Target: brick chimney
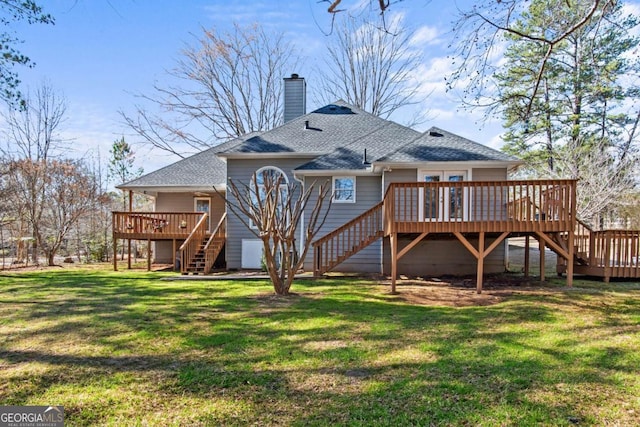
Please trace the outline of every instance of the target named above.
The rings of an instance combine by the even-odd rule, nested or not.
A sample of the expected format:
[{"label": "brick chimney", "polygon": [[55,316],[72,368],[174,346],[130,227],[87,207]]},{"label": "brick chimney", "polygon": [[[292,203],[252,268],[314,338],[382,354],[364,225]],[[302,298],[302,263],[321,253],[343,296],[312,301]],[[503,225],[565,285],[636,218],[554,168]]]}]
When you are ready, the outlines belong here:
[{"label": "brick chimney", "polygon": [[284,123],[303,115],[306,114],[306,83],[304,79],[297,74],[292,74],[291,77],[284,78]]}]

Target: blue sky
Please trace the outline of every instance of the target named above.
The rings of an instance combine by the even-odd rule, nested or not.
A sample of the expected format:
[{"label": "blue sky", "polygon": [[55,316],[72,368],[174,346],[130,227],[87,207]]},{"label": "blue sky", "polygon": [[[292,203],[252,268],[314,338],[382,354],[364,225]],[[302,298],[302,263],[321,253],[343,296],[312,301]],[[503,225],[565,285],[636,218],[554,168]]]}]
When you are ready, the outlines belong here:
[{"label": "blue sky", "polygon": [[[324,34],[330,27],[326,4],[319,4],[317,0],[264,1],[219,0],[40,0],[40,4],[55,17],[56,25],[22,25],[16,28],[24,43],[19,48],[37,64],[33,69],[18,69],[24,90],[37,87],[46,79],[56,91],[63,93],[68,103],[67,119],[62,128],[64,136],[73,140],[71,146],[77,156],[100,154],[104,162],[114,140],[124,135],[128,142],[135,143],[136,138],[123,123],[118,111],[132,112],[136,93],[151,94],[154,82],[162,83],[180,55],[180,50],[189,44],[193,45],[204,27],[224,31],[234,22],[245,24],[259,22],[266,27],[285,31],[304,53],[307,59],[296,72],[307,79],[308,86],[313,86],[313,75],[328,38]],[[436,0],[406,0],[392,6],[391,12],[404,14],[406,25],[418,31],[426,59],[420,74],[431,94],[424,107],[430,109],[432,118],[417,130],[423,130],[431,126],[437,126],[494,147],[499,147],[501,127],[495,120],[482,125],[480,113],[458,112],[459,102],[455,97],[445,92],[444,76],[451,70],[451,61],[446,57],[450,29],[457,10],[456,2]],[[138,163],[147,173],[176,159],[160,152],[150,152],[136,146]],[[308,110],[319,107],[308,97]],[[348,6],[363,0],[342,0]]]}]

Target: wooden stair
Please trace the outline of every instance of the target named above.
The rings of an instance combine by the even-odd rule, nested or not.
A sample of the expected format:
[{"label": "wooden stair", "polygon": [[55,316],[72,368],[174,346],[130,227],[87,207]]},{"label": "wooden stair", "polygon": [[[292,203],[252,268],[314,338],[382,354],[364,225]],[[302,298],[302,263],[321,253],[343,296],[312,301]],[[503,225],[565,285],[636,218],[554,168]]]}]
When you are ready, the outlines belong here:
[{"label": "wooden stair", "polygon": [[[582,274],[590,276],[602,277],[606,283],[612,278],[640,278],[640,230],[607,230],[595,231],[578,219],[574,236],[575,255],[573,262],[573,266],[575,274]],[[557,268],[558,273],[566,272],[567,266],[565,261],[560,259]],[[568,235],[564,234],[555,239],[562,245],[566,245]]]},{"label": "wooden stair", "polygon": [[208,274],[211,270],[213,264],[225,245],[226,239],[223,237],[213,237],[210,242],[210,238],[204,239],[186,267],[186,271],[182,274],[194,274],[192,275]]},{"label": "wooden stair", "polygon": [[383,236],[383,202],[380,202],[357,217],[336,229],[313,243],[314,249],[314,276],[318,277],[334,268],[352,256],[368,246]]},{"label": "wooden stair", "polygon": [[181,258],[181,272],[183,275],[192,274],[197,275],[210,273],[216,259],[223,249],[226,242],[226,213],[224,213],[211,235],[206,233],[206,214],[203,218],[196,226],[190,235],[185,241],[180,248]]}]

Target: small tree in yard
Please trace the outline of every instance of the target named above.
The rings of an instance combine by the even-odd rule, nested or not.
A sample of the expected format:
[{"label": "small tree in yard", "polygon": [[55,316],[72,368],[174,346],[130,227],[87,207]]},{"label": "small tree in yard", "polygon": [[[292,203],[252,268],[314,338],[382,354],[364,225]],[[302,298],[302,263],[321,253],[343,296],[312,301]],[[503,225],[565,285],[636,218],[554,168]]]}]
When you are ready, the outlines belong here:
[{"label": "small tree in yard", "polygon": [[[267,271],[278,295],[288,295],[296,272],[300,270],[312,242],[326,220],[330,207],[331,185],[326,182],[318,187],[318,194],[312,209],[305,219],[304,232],[304,243],[299,254],[296,244],[296,235],[302,216],[310,202],[315,187],[315,183],[304,189],[295,184],[287,184],[282,174],[270,169],[253,174],[250,184],[237,184],[230,180],[228,187],[231,198],[227,197],[227,204],[229,208],[251,232],[263,241],[264,260]],[[328,206],[324,205],[328,198]]]}]

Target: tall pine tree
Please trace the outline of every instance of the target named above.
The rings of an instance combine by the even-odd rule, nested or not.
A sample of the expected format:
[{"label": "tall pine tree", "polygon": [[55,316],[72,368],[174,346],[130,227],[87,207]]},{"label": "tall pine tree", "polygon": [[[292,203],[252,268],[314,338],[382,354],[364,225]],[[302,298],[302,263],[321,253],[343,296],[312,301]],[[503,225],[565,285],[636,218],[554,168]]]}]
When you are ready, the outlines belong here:
[{"label": "tall pine tree", "polygon": [[[525,160],[531,171],[541,176],[555,176],[580,179],[579,188],[582,198],[579,202],[580,213],[592,219],[611,209],[616,202],[611,190],[623,193],[633,186],[634,158],[637,138],[632,127],[639,114],[628,106],[640,100],[640,89],[636,83],[640,68],[636,51],[640,40],[630,32],[638,25],[638,16],[624,15],[622,5],[607,7],[598,11],[587,24],[562,41],[547,59],[544,68],[540,67],[548,50],[542,42],[509,35],[503,70],[495,75],[499,89],[499,98],[492,108],[503,115],[505,129],[505,151],[518,155]],[[568,2],[561,0],[534,0],[515,27],[524,33],[554,31],[570,22],[592,4],[584,0]],[[607,187],[597,190],[593,188],[593,174],[614,178]],[[532,91],[533,84],[539,83],[537,92]]]}]

